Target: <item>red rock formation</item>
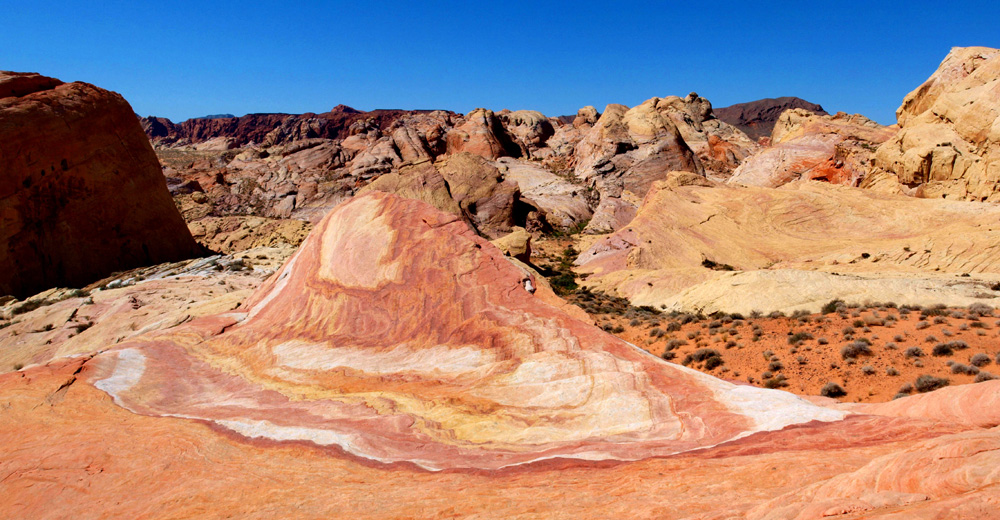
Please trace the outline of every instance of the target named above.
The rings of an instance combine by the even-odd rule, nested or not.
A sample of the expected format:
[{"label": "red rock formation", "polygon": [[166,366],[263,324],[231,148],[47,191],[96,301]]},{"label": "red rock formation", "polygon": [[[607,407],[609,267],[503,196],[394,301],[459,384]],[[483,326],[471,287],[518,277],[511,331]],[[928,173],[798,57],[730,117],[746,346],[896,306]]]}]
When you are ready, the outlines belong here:
[{"label": "red rock formation", "polygon": [[[240,309],[133,339],[92,357],[65,359],[0,376],[2,465],[0,517],[24,518],[73,516],[146,517],[244,516],[395,518],[407,517],[694,518],[816,519],[840,513],[860,513],[869,518],[989,518],[997,499],[999,455],[995,408],[1000,382],[988,382],[873,406],[813,405],[787,393],[735,385],[660,360],[561,312],[560,301],[457,219],[422,203],[377,193],[355,198],[328,215],[295,256]],[[650,504],[650,497],[666,494],[670,504]],[[613,489],[614,501],[596,491]]]},{"label": "red rock formation", "polygon": [[0,133],[0,273],[0,293],[24,297],[54,286],[83,286],[113,271],[190,257],[200,252],[171,200],[157,160],[128,103],[120,95],[80,82],[66,84],[34,74],[0,72]]}]

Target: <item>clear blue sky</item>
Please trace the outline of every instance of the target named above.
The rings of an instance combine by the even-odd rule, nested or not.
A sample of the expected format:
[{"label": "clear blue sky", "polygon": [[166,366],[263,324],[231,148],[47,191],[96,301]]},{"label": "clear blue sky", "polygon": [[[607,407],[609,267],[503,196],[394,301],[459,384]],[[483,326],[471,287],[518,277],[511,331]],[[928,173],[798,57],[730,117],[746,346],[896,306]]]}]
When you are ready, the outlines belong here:
[{"label": "clear blue sky", "polygon": [[548,115],[572,114],[581,106],[621,103],[631,106],[653,96],[682,95],[694,90],[719,106],[762,98],[795,95],[823,105],[829,111],[858,112],[889,125],[902,98],[931,74],[952,46],[1000,46],[1000,1],[816,2],[556,2],[430,2],[124,1],[78,2],[36,0],[6,3],[0,33],[0,69],[38,72],[68,81],[82,80],[122,93],[140,115],[163,115],[176,121],[212,113],[323,112],[340,103],[366,110],[377,108],[440,108],[466,112],[476,107],[538,110]]}]

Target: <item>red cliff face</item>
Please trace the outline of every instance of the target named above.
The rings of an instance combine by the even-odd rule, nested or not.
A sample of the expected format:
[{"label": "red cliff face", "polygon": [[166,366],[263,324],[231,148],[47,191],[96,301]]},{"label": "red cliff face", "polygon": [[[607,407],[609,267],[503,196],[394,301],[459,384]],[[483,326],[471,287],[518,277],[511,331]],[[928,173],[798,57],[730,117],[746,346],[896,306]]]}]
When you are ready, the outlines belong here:
[{"label": "red cliff face", "polygon": [[0,237],[0,293],[23,297],[54,286],[82,286],[114,271],[193,256],[199,250],[169,196],[158,161],[126,101],[119,95],[82,82],[65,83],[35,74],[0,72]]}]

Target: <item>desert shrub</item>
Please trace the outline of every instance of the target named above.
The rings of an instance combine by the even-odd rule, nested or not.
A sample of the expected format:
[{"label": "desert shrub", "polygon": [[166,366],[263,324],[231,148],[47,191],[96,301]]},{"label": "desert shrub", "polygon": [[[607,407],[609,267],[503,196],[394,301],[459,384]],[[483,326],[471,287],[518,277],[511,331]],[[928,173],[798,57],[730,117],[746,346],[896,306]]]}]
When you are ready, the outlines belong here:
[{"label": "desert shrub", "polygon": [[713,356],[706,359],[704,363],[704,368],[707,370],[712,370],[719,366],[723,365],[724,363],[723,359],[718,356]]},{"label": "desert shrub", "polygon": [[871,316],[866,316],[863,320],[864,325],[869,327],[876,326],[885,326],[885,319],[879,317]]},{"label": "desert shrub", "polygon": [[968,325],[972,327],[970,328],[983,329],[990,329],[990,327],[987,323],[980,321],[973,321]]},{"label": "desert shrub", "polygon": [[662,355],[661,357],[665,360],[671,360],[675,358],[677,354],[671,351],[665,351]]},{"label": "desert shrub", "polygon": [[808,361],[806,357],[802,356],[798,356],[796,360],[799,365],[806,365]]},{"label": "desert shrub", "polygon": [[625,330],[624,326],[618,325],[612,330],[612,333],[617,334],[623,333]]},{"label": "desert shrub", "polygon": [[787,380],[784,375],[779,374],[776,376],[768,378],[763,381],[763,387],[771,389],[776,389],[788,386]]},{"label": "desert shrub", "polygon": [[842,334],[846,336],[848,335],[852,335],[855,333],[855,329],[851,326],[847,326],[842,329]]},{"label": "desert shrub", "polygon": [[912,383],[906,383],[902,385],[898,391],[899,393],[906,394],[912,393],[914,391],[914,387]]},{"label": "desert shrub", "polygon": [[737,342],[733,340],[730,340],[725,343],[725,348],[727,349],[731,349],[736,347],[737,346]]},{"label": "desert shrub", "polygon": [[915,326],[916,330],[922,330],[930,327],[929,323],[925,321],[920,321],[922,322],[918,322]]},{"label": "desert shrub", "polygon": [[661,337],[665,334],[663,330],[659,328],[654,328],[650,330],[649,335],[651,337]]},{"label": "desert shrub", "polygon": [[980,383],[986,381],[994,380],[998,379],[998,377],[988,372],[984,371],[980,371],[977,375],[974,381],[976,383]]},{"label": "desert shrub", "polygon": [[936,324],[947,324],[947,321],[945,317],[941,316],[938,316],[934,318],[933,323]]},{"label": "desert shrub", "polygon": [[902,398],[907,397],[910,395],[906,393],[898,393],[893,396],[893,400]]},{"label": "desert shrub", "polygon": [[968,312],[973,315],[978,316],[992,316],[993,310],[990,306],[979,302],[971,304],[968,308]]},{"label": "desert shrub", "polygon": [[896,335],[893,337],[893,341],[898,342],[903,342],[905,338],[901,335]]},{"label": "desert shrub", "polygon": [[904,357],[909,358],[913,358],[922,357],[924,354],[921,348],[917,347],[910,347],[904,351]]},{"label": "desert shrub", "polygon": [[792,345],[798,345],[804,341],[813,339],[813,335],[807,332],[797,332],[788,337],[788,343]]},{"label": "desert shrub", "polygon": [[828,344],[829,341],[825,338],[823,337],[821,337],[817,339],[817,343],[820,345],[824,345]]},{"label": "desert shrub", "polygon": [[776,372],[782,370],[784,366],[779,359],[772,359],[768,366],[768,370],[772,372]]},{"label": "desert shrub", "polygon": [[890,350],[895,350],[897,349],[897,345],[893,342],[887,342],[884,347],[885,349]]},{"label": "desert shrub", "polygon": [[949,385],[951,383],[948,379],[936,377],[925,373],[917,378],[914,384],[915,389],[919,392],[923,393],[932,391]]},{"label": "desert shrub", "polygon": [[637,319],[632,319],[629,323],[630,326],[633,327],[639,326],[641,323],[641,321]]},{"label": "desert shrub", "polygon": [[939,343],[933,347],[932,352],[932,356],[948,356],[952,355],[954,351],[948,343]]},{"label": "desert shrub", "polygon": [[667,324],[666,329],[667,332],[676,332],[681,330],[681,324],[678,322],[672,321]]},{"label": "desert shrub", "polygon": [[893,367],[888,367],[886,370],[886,375],[891,376],[898,376],[899,374],[898,370]]},{"label": "desert shrub", "polygon": [[822,396],[833,398],[841,397],[846,395],[846,390],[838,384],[831,382],[829,382],[823,386],[820,392]]},{"label": "desert shrub", "polygon": [[973,366],[966,365],[961,363],[955,363],[951,365],[951,372],[954,374],[959,374],[974,375],[979,373],[979,369]]},{"label": "desert shrub", "polygon": [[841,357],[846,360],[850,359],[854,359],[862,355],[871,355],[871,348],[865,343],[860,341],[855,341],[841,348]]},{"label": "desert shrub", "polygon": [[698,333],[693,331],[687,334],[687,338],[692,340],[696,338],[698,335]]},{"label": "desert shrub", "polygon": [[872,375],[875,373],[875,369],[873,366],[869,365],[864,365],[866,366],[862,367],[862,372],[867,375]]},{"label": "desert shrub", "polygon": [[838,299],[834,299],[824,305],[821,309],[821,314],[830,314],[838,311],[838,309],[842,307],[846,309],[842,300]]},{"label": "desert shrub", "polygon": [[970,364],[976,367],[982,367],[990,364],[992,361],[988,355],[984,353],[977,353],[970,358]]},{"label": "desert shrub", "polygon": [[686,356],[682,362],[685,366],[690,364],[693,362],[706,362],[712,358],[719,358],[718,364],[722,364],[721,356],[719,352],[713,349],[705,348],[701,348]]},{"label": "desert shrub", "polygon": [[688,344],[688,342],[682,339],[670,339],[666,345],[666,350],[670,351],[674,350],[679,347]]}]

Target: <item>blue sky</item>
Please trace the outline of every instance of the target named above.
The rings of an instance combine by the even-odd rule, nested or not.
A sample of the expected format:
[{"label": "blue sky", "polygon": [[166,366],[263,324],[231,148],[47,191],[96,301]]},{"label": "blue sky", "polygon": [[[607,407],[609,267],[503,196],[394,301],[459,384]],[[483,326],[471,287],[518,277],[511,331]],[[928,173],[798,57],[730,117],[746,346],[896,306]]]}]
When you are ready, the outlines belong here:
[{"label": "blue sky", "polygon": [[952,46],[1000,46],[1000,1],[929,2],[644,2],[496,2],[483,6],[476,2],[277,2],[273,1],[69,2],[39,0],[6,4],[0,40],[0,69],[39,72],[67,81],[82,80],[122,93],[140,115],[162,115],[177,121],[206,114],[266,112],[324,112],[341,103],[365,110],[380,108],[440,108],[466,112],[477,107],[539,110],[548,115],[572,114],[581,106],[620,103],[632,106],[654,96],[682,95],[694,90],[718,106],[762,98],[795,95],[823,105],[829,111],[858,112],[889,125],[904,95],[929,77]]}]

